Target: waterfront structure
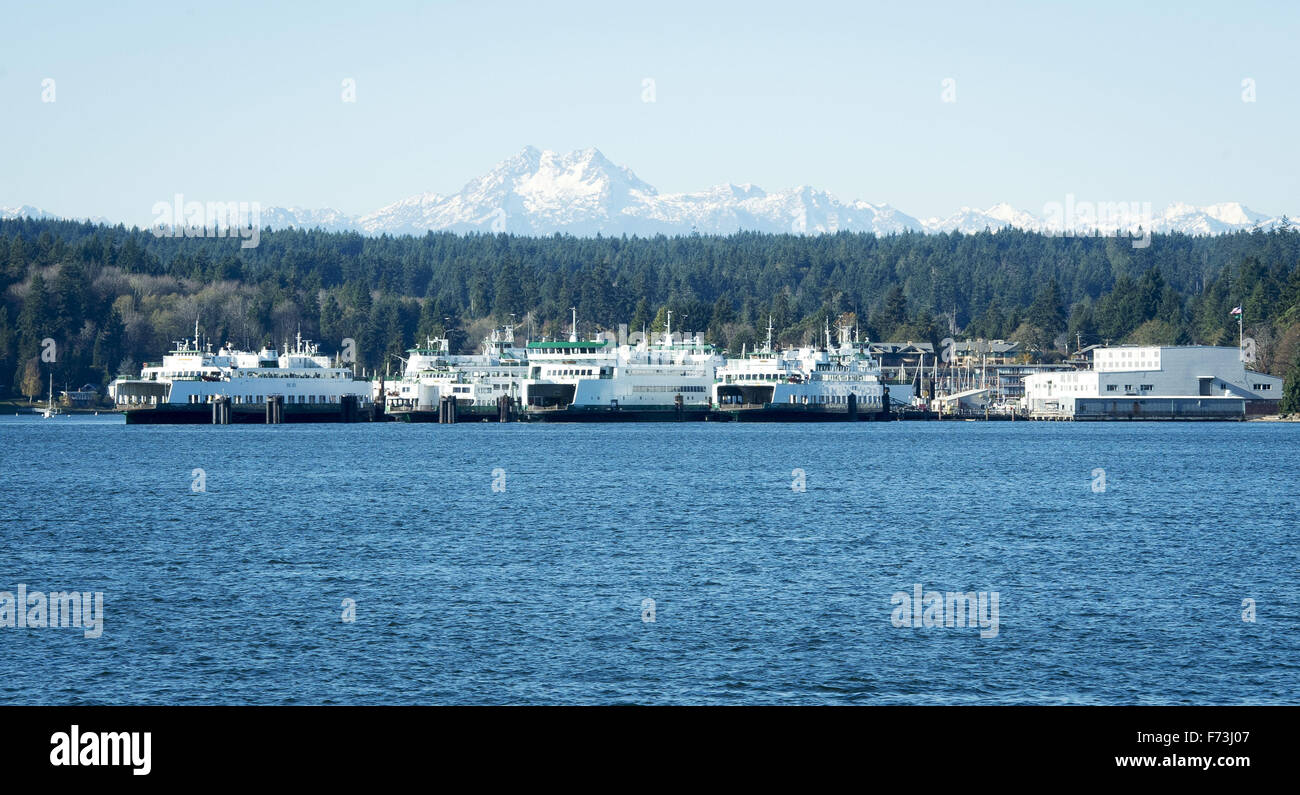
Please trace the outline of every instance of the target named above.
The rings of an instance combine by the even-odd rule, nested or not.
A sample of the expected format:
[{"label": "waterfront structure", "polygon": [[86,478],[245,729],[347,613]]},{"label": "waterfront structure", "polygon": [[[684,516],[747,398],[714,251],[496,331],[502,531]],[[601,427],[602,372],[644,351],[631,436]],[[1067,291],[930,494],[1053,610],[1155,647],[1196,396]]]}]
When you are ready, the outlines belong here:
[{"label": "waterfront structure", "polygon": [[92,408],[99,398],[99,390],[94,384],[84,384],[80,389],[60,391],[60,400],[66,405],[73,408]]},{"label": "waterfront structure", "polygon": [[413,422],[434,422],[447,417],[439,411],[445,399],[456,400],[456,414],[461,420],[499,417],[503,397],[512,408],[521,402],[524,385],[529,376],[527,351],[514,346],[514,327],[509,325],[491,331],[483,341],[483,351],[477,354],[451,354],[448,340],[444,338],[429,339],[425,346],[408,350],[401,377],[393,381],[382,380],[375,383],[376,399],[382,401],[387,415],[395,420]]},{"label": "waterfront structure", "polygon": [[724,419],[747,421],[794,421],[859,420],[888,416],[887,394],[879,366],[866,345],[850,339],[849,329],[841,326],[838,345],[833,344],[828,326],[824,348],[807,346],[778,352],[772,346],[772,329],[769,323],[767,343],[761,350],[728,359],[718,370],[711,401]]},{"label": "waterfront structure", "polygon": [[684,338],[671,333],[671,312],[665,330],[659,339],[621,342],[606,335],[590,340],[578,340],[575,323],[568,341],[543,341],[527,343],[529,377],[523,386],[523,419],[542,421],[671,421],[707,419],[711,406],[711,389],[718,368],[726,361],[720,353],[697,334]]},{"label": "waterfront structure", "polygon": [[196,323],[195,338],[181,341],[157,364],[146,363],[139,376],[121,375],[109,385],[109,395],[117,407],[124,410],[128,424],[200,424],[356,421],[371,405],[370,383],[355,377],[350,369],[335,365],[316,345],[298,335],[292,347],[287,345],[284,353],[266,347],[255,353],[225,346],[214,352],[210,344],[201,344]]},{"label": "waterfront structure", "polygon": [[927,364],[933,365],[935,358],[933,347],[931,343],[893,342],[876,342],[868,344],[867,351],[879,365],[886,380],[892,384],[902,384],[911,383],[917,370]]},{"label": "waterfront structure", "polygon": [[1092,350],[1092,369],[1070,372],[1044,372],[1025,376],[1023,406],[1033,418],[1088,419],[1243,419],[1248,414],[1275,414],[1282,391],[1283,378],[1247,370],[1239,348],[1215,346],[1118,346]]},{"label": "waterfront structure", "polygon": [[985,368],[989,366],[1011,364],[1021,357],[1024,352],[1020,343],[1001,340],[992,340],[977,339],[954,341],[952,366],[964,368]]},{"label": "waterfront structure", "polygon": [[1042,373],[1074,372],[1076,368],[1068,363],[1040,363],[1038,364],[1007,364],[997,365],[991,368],[993,373],[992,382],[996,398],[998,403],[1019,405],[1025,394],[1025,380],[1027,376]]}]

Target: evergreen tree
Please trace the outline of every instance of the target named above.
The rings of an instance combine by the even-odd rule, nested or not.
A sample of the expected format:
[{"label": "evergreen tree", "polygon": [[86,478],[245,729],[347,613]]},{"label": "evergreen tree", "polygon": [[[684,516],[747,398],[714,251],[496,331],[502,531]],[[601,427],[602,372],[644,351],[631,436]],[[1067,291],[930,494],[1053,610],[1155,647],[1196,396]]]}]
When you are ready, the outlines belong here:
[{"label": "evergreen tree", "polygon": [[34,355],[42,339],[46,338],[54,322],[54,312],[41,274],[37,272],[32,276],[27,296],[17,320],[20,352],[24,355]]},{"label": "evergreen tree", "polygon": [[650,326],[650,332],[653,334],[660,334],[665,331],[667,325],[669,308],[665,305],[659,308]]},{"label": "evergreen tree", "polygon": [[637,302],[635,309],[629,322],[629,333],[634,332],[640,332],[648,328],[650,321],[649,310],[649,306],[646,298],[642,297]]},{"label": "evergreen tree", "polygon": [[1040,289],[1028,311],[1026,321],[1041,330],[1049,341],[1066,328],[1066,324],[1062,304],[1061,290],[1057,281],[1053,277],[1044,288]]},{"label": "evergreen tree", "polygon": [[1279,408],[1280,412],[1286,414],[1300,413],[1300,361],[1297,361],[1286,375],[1284,381],[1283,396]]},{"label": "evergreen tree", "polygon": [[0,372],[6,371],[12,361],[15,354],[14,345],[15,332],[9,320],[9,312],[6,306],[0,305]]}]

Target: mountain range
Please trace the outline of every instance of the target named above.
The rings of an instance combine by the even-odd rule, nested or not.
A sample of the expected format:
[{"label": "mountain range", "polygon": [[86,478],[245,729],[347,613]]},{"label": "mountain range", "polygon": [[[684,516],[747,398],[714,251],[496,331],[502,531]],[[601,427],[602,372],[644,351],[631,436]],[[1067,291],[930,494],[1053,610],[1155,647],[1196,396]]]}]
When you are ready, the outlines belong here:
[{"label": "mountain range", "polygon": [[[1138,226],[1154,231],[1206,235],[1277,226],[1282,218],[1258,213],[1235,201],[1203,206],[1175,203],[1156,213],[1149,206],[1124,208],[1125,214],[1096,217],[1096,209],[1068,197],[1037,215],[1001,202],[986,209],[965,207],[946,217],[917,218],[891,206],[858,200],[844,202],[828,192],[804,185],[770,193],[752,184],[725,184],[690,193],[662,193],[594,148],[562,154],[529,146],[450,195],[421,193],[355,217],[331,208],[269,207],[260,211],[263,228],[318,228],[330,231],[358,231],[368,235],[421,235],[428,231],[501,232],[530,235],[640,235],[727,234],[742,230],[778,233],[814,234],[853,231],[887,234],[907,231],[972,233],[1009,227],[1058,233],[1064,227],[1080,234],[1094,229],[1135,231]],[[0,208],[0,218],[26,217],[49,218],[55,215],[33,207]]]}]

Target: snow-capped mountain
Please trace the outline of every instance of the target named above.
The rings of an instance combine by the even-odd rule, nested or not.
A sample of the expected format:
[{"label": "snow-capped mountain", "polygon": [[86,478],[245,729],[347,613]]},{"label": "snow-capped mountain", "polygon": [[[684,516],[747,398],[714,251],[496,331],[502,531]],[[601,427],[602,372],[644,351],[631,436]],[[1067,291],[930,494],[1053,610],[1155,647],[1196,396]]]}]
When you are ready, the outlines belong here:
[{"label": "snow-capped mountain", "polygon": [[[488,232],[547,235],[559,232],[577,235],[660,234],[727,234],[742,230],[778,233],[818,234],[852,230],[888,234],[907,231],[975,233],[1009,227],[1033,231],[1059,231],[1063,224],[1046,205],[1041,216],[1001,202],[986,209],[965,207],[950,216],[920,220],[889,205],[861,201],[844,202],[828,192],[805,186],[770,193],[752,184],[725,184],[687,193],[661,193],[626,168],[615,164],[594,148],[564,154],[527,147],[452,195],[429,193],[413,196],[354,219],[355,227],[368,234],[422,234],[427,231]],[[1134,207],[1120,227],[1212,234],[1276,225],[1278,219],[1252,211],[1236,202],[1199,207],[1174,205],[1159,214]],[[1103,225],[1084,216],[1064,219],[1075,234]]]},{"label": "snow-capped mountain", "polygon": [[28,205],[24,205],[17,207],[0,207],[0,219],[8,219],[27,218],[39,220],[54,218],[57,217],[39,208]]},{"label": "snow-capped mountain", "polygon": [[277,229],[295,228],[300,229],[321,229],[327,231],[349,231],[355,229],[356,221],[344,213],[331,209],[310,210],[297,207],[281,208],[277,206],[261,210],[260,225]]},{"label": "snow-capped mountain", "polygon": [[985,210],[967,207],[963,207],[955,213],[944,218],[929,218],[922,222],[924,230],[931,233],[958,231],[967,234],[972,234],[980,232],[987,228],[995,231],[1008,226],[1026,230],[1037,230],[1043,227],[1043,221],[1032,214],[1018,209],[1004,203],[999,203]]},{"label": "snow-capped mountain", "polygon": [[88,221],[95,224],[112,225],[109,220],[101,216],[77,218],[52,213],[40,208],[29,205],[23,205],[16,207],[0,207],[0,220],[10,220],[24,218],[36,220],[57,220]]},{"label": "snow-capped mountain", "polygon": [[1281,220],[1252,211],[1240,203],[1228,202],[1198,208],[1190,205],[1178,203],[1169,206],[1153,223],[1153,230],[1163,232],[1175,231],[1195,235],[1212,235],[1252,228],[1256,226],[1267,229],[1277,224]]},{"label": "snow-capped mountain", "polygon": [[627,168],[616,165],[594,148],[564,154],[528,147],[450,196],[423,193],[357,218],[357,226],[369,234],[419,234],[429,230],[500,232],[546,235],[558,232],[580,235],[728,233],[744,230],[817,234],[839,230],[889,232],[923,229],[917,220],[889,206],[858,202],[846,205],[827,192],[803,186],[770,194],[753,185],[726,184],[691,193],[662,194]]},{"label": "snow-capped mountain", "polygon": [[[664,194],[594,148],[562,154],[529,146],[451,194],[421,193],[355,217],[337,210],[271,207],[261,209],[262,227],[361,231],[366,234],[420,235],[430,231],[474,232],[549,235],[559,232],[576,235],[728,234],[743,230],[776,233],[819,234],[843,231],[889,234],[910,231],[933,233],[957,231],[967,234],[1010,227],[1059,235],[1064,230],[1081,235],[1099,227],[1103,232],[1147,230],[1207,235],[1277,226],[1281,218],[1260,214],[1235,201],[1204,206],[1173,204],[1159,212],[1135,203],[1120,204],[1121,211],[1068,198],[1066,202],[1048,202],[1038,215],[1001,202],[986,209],[964,207],[951,215],[920,220],[891,206],[859,200],[845,202],[830,193],[806,185],[771,193],[751,184],[725,184],[687,193]],[[0,208],[0,218],[50,218],[59,217],[36,207]]]}]

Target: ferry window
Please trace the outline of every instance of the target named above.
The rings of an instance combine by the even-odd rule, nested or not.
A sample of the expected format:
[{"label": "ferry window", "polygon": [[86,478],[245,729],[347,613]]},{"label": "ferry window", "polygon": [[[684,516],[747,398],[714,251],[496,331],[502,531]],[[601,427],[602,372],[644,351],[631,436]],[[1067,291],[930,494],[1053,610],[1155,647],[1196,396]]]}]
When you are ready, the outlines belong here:
[{"label": "ferry window", "polygon": [[1117,387],[1116,385],[1112,384],[1106,386],[1106,390],[1111,392],[1116,391]]}]

